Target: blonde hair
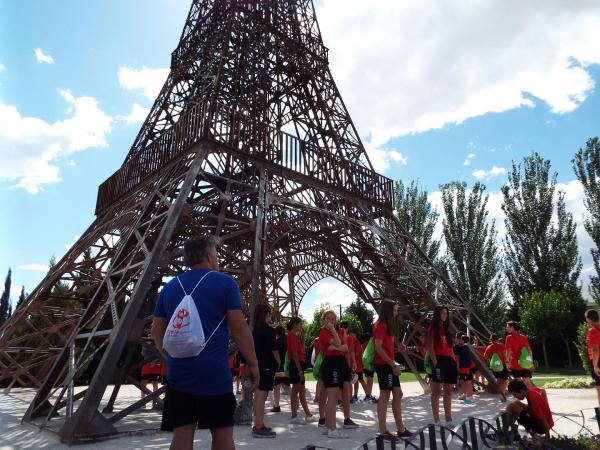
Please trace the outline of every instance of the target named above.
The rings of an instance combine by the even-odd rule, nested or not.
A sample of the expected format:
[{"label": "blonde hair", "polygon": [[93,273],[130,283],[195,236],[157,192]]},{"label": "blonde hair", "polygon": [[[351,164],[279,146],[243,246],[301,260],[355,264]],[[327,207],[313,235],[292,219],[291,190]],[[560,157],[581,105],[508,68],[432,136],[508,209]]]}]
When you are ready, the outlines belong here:
[{"label": "blonde hair", "polygon": [[324,326],[325,324],[325,317],[330,314],[332,314],[335,318],[337,322],[337,316],[334,310],[327,310],[323,312],[321,316],[321,326]]}]

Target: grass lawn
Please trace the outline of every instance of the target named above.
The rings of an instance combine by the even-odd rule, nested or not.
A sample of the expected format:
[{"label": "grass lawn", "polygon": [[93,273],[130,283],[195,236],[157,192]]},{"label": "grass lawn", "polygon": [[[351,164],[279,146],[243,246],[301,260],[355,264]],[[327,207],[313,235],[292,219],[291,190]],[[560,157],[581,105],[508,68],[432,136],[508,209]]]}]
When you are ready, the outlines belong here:
[{"label": "grass lawn", "polygon": [[[535,385],[542,387],[547,383],[574,376],[575,377],[584,376],[586,372],[581,368],[573,368],[575,369],[562,368],[558,369],[554,368],[548,369],[539,369],[534,372],[533,379]],[[417,381],[415,376],[411,371],[406,371],[401,374],[401,382],[406,382]],[[305,379],[308,381],[315,381],[311,370],[305,372]],[[375,374],[375,382],[377,382],[377,377]]]}]

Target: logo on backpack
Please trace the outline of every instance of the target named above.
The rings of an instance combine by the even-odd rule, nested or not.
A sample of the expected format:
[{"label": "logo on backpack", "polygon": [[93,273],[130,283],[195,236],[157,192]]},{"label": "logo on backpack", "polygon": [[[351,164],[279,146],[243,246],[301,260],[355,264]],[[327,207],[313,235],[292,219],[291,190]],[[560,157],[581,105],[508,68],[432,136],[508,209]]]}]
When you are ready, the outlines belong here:
[{"label": "logo on backpack", "polygon": [[181,308],[176,314],[176,318],[177,320],[173,323],[173,327],[177,329],[182,329],[180,328],[186,327],[190,325],[190,321],[189,320],[185,321],[185,319],[189,318],[189,312],[185,308]]}]

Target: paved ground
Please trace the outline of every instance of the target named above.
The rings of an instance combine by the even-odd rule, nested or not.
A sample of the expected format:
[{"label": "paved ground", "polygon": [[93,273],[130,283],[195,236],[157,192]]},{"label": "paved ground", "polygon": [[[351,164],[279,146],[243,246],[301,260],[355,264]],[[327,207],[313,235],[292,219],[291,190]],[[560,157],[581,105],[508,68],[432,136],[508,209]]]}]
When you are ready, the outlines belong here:
[{"label": "paved ground", "polygon": [[[249,427],[236,427],[234,432],[237,449],[259,450],[257,449],[298,450],[310,443],[333,449],[352,449],[376,434],[376,410],[373,404],[361,403],[353,405],[352,418],[362,426],[356,430],[349,430],[350,439],[343,441],[332,441],[321,435],[316,425],[301,426],[289,424],[289,407],[287,397],[282,397],[282,413],[267,413],[266,423],[278,433],[277,439],[253,439]],[[18,390],[8,395],[0,394],[0,450],[17,449],[63,449],[67,447],[60,443],[54,433],[39,430],[33,427],[19,423],[33,395],[32,390]],[[556,431],[563,434],[578,434],[583,423],[597,433],[597,425],[589,420],[592,415],[596,400],[595,392],[591,389],[581,390],[547,390],[550,404],[554,413],[567,414],[564,419],[555,415]],[[154,431],[138,432],[134,430],[158,428],[160,423],[159,413],[152,411],[133,413],[123,426],[131,432],[116,438],[79,447],[92,450],[109,449],[167,449],[171,438],[169,433]],[[402,383],[405,394],[403,402],[404,418],[409,429],[415,430],[428,424],[431,420],[429,396],[424,396],[418,382]],[[456,402],[454,406],[454,421],[458,422],[471,415],[489,419],[498,413],[503,406],[497,396],[476,396],[476,406],[464,406]],[[196,432],[195,449],[210,449],[208,431]],[[126,387],[124,393],[132,401],[138,394],[134,388]],[[390,408],[388,415],[389,427],[394,430]],[[582,415],[573,414],[573,411],[590,408]],[[308,382],[309,390],[314,393],[314,382]],[[316,405],[311,405],[313,411],[317,410]],[[343,417],[340,411],[338,418]]]}]

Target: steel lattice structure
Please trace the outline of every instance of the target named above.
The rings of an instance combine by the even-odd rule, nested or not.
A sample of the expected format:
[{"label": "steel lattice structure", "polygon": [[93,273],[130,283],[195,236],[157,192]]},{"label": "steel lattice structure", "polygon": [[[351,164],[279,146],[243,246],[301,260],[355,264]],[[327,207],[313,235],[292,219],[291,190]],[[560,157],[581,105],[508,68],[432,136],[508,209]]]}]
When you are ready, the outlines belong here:
[{"label": "steel lattice structure", "polygon": [[[327,276],[338,278],[371,305],[386,296],[402,302],[402,338],[411,345],[427,314],[437,302],[451,307],[462,326],[468,326],[469,310],[451,284],[436,269],[394,216],[393,182],[374,171],[329,70],[328,49],[323,45],[312,0],[194,0],[177,49],[172,53],[171,72],[121,168],[99,187],[95,221],[31,294],[27,302],[0,331],[0,381],[9,386],[35,386],[38,391],[23,420],[44,427],[57,422],[61,439],[68,443],[117,433],[120,419],[156,398],[131,376],[139,366],[140,346],[152,345],[146,339],[156,294],[165,281],[184,270],[181,248],[184,241],[197,234],[211,234],[218,240],[222,268],[237,278],[247,310],[260,301],[272,303],[279,315],[296,314],[303,296],[314,283]],[[134,383],[148,396],[115,413],[113,405],[123,383]],[[73,382],[93,364],[97,365],[87,389],[75,394]],[[109,401],[101,400],[110,391]]]}]

